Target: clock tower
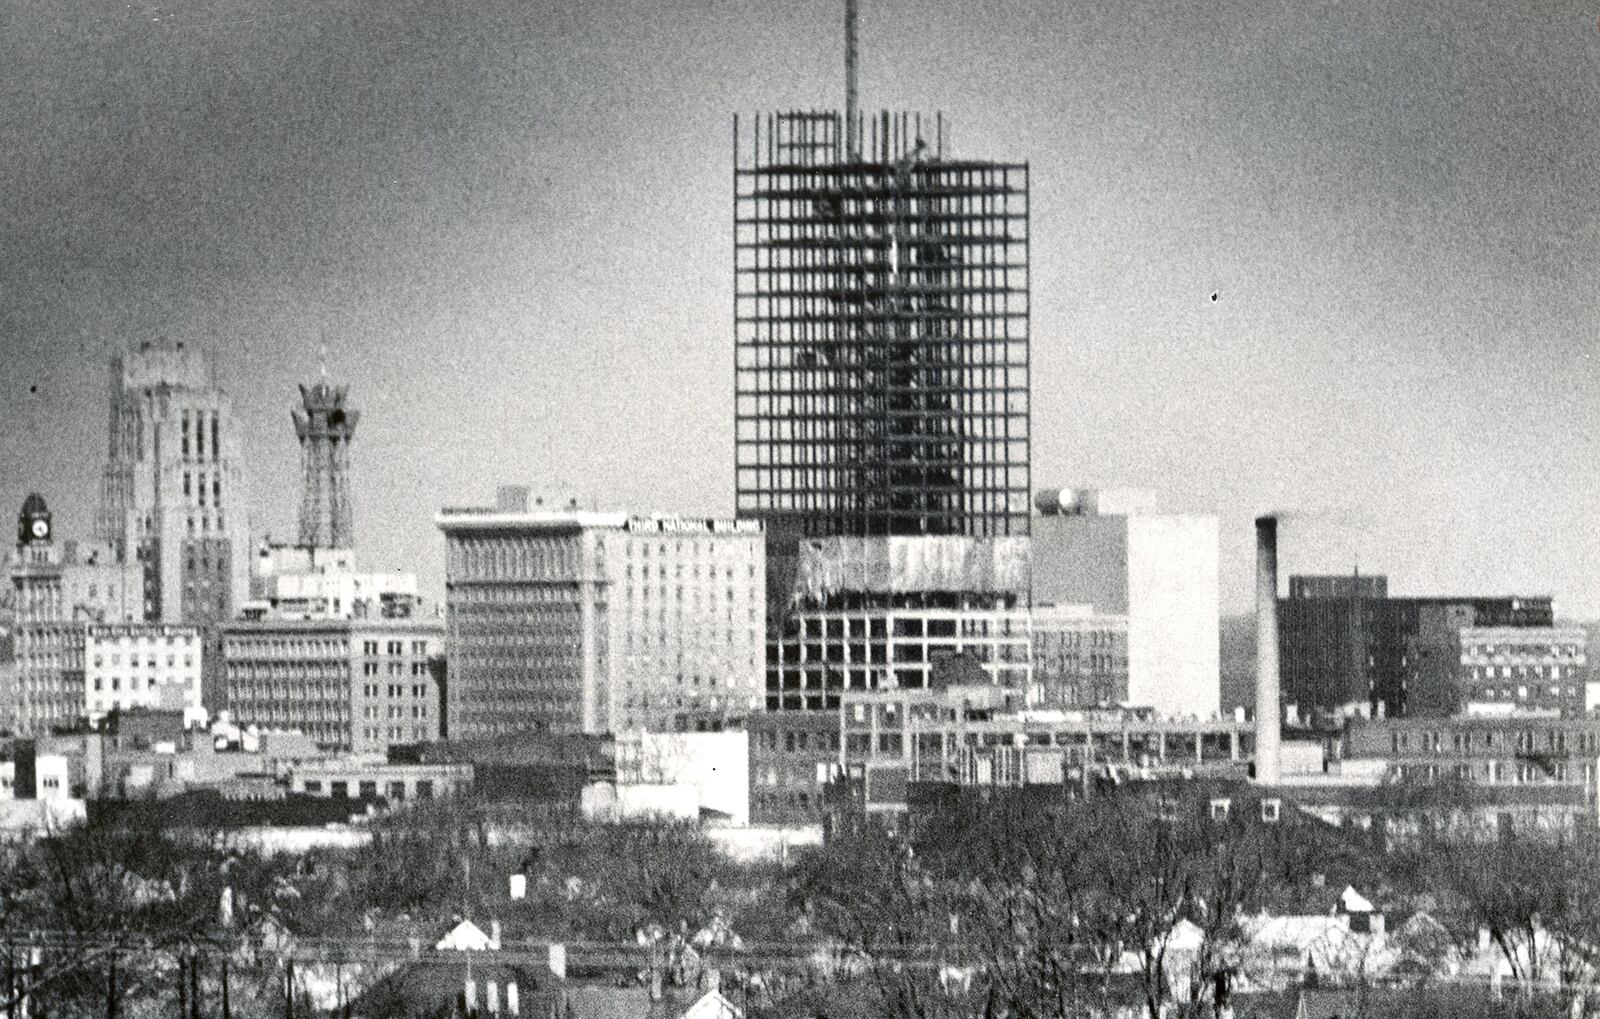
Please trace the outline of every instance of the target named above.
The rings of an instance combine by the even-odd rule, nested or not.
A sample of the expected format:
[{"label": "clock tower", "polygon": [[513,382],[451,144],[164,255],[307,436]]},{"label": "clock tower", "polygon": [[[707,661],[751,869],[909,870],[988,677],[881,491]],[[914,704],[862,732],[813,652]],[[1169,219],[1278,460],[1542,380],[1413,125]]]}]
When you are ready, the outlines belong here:
[{"label": "clock tower", "polygon": [[48,548],[52,542],[52,517],[44,498],[39,493],[30,493],[25,500],[18,518],[18,549],[25,557],[31,549]]}]

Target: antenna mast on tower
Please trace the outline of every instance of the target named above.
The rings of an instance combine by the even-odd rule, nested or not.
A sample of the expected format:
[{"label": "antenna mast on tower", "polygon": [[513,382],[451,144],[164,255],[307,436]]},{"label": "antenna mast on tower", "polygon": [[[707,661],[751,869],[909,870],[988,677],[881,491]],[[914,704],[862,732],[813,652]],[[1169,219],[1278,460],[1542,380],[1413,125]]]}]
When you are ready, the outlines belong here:
[{"label": "antenna mast on tower", "polygon": [[845,116],[846,158],[853,159],[859,157],[859,140],[857,127],[858,107],[858,0],[845,0],[845,53],[846,101]]}]

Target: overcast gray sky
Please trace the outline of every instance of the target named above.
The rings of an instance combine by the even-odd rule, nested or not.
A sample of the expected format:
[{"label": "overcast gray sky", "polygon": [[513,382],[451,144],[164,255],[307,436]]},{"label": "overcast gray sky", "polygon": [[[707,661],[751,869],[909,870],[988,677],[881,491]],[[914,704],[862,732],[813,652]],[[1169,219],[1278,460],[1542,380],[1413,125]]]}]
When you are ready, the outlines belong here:
[{"label": "overcast gray sky", "polygon": [[[106,358],[117,345],[161,334],[214,344],[246,427],[256,529],[289,535],[296,510],[298,457],[288,416],[295,381],[315,376],[319,342],[364,413],[356,448],[357,528],[368,563],[415,570],[437,591],[443,546],[430,520],[438,505],[488,501],[498,480],[576,488],[632,510],[732,511],[731,113],[840,104],[842,0],[426,0],[172,0],[162,3],[38,2],[0,7],[0,507],[8,518],[31,488],[46,493],[64,536],[87,533],[105,441]],[[1250,515],[1265,508],[1310,510],[1284,533],[1289,568],[1387,571],[1395,592],[1552,592],[1563,615],[1600,617],[1600,140],[1600,13],[1592,3],[1529,0],[961,2],[862,0],[863,106],[945,111],[954,154],[1032,163],[1035,483],[1155,486],[1169,507],[1222,514],[1224,604],[1241,608],[1250,597]]]}]

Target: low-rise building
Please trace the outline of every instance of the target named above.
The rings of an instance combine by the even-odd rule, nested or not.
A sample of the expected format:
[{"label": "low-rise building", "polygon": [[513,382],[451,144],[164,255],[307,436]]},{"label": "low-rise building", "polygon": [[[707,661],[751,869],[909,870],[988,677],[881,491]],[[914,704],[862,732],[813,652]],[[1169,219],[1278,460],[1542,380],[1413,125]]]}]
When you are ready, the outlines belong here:
[{"label": "low-rise building", "polygon": [[88,719],[94,723],[113,711],[143,708],[177,711],[199,725],[205,722],[201,683],[204,642],[197,627],[151,623],[90,624],[85,631],[85,699]]},{"label": "low-rise building", "polygon": [[289,779],[290,790],[296,794],[367,801],[383,799],[392,805],[464,795],[472,790],[474,777],[473,766],[469,764],[399,764],[371,758],[346,758],[310,763],[294,768]]},{"label": "low-rise building", "polygon": [[385,753],[392,746],[428,742],[440,739],[443,705],[435,664],[443,648],[444,622],[430,618],[289,619],[268,617],[234,622],[224,628],[223,646],[228,707],[237,724],[303,731],[329,752]]},{"label": "low-rise building", "polygon": [[1128,703],[1128,617],[1098,614],[1088,605],[1064,605],[1060,606],[1035,606],[1032,612],[1033,670],[1033,703],[1035,707],[1065,709],[1122,705]]},{"label": "low-rise building", "polygon": [[1220,638],[1219,521],[1215,515],[1160,512],[1152,492],[1064,490],[1039,492],[1031,534],[1031,605],[1089,605],[1097,615],[1125,618],[1126,693],[1118,702],[1153,709],[1159,716],[1208,719],[1220,710]]},{"label": "low-rise building", "polygon": [[1469,712],[1509,714],[1520,711],[1547,710],[1570,716],[1583,714],[1586,708],[1588,671],[1586,631],[1580,627],[1464,627],[1459,632],[1460,655],[1457,676],[1457,695],[1460,706]]},{"label": "low-rise building", "polygon": [[789,826],[816,823],[825,813],[828,784],[839,774],[842,739],[838,709],[831,711],[778,711],[752,716],[747,723],[748,735],[751,817],[752,824]]},{"label": "low-rise building", "polygon": [[1180,719],[1163,716],[1151,709],[1060,711],[1027,709],[1023,690],[964,684],[926,690],[881,691],[847,695],[841,708],[842,764],[846,777],[863,781],[867,813],[906,811],[910,785],[1003,786],[1065,785],[1087,790],[1097,778],[1188,779],[1199,777],[1237,779],[1245,776],[1253,749],[1253,724],[1231,719]]},{"label": "low-rise building", "polygon": [[664,812],[691,819],[713,819],[736,826],[748,825],[750,818],[749,733],[743,730],[705,733],[654,732],[634,730],[617,734],[615,742],[615,807],[622,816],[650,811],[656,802],[671,806]]},{"label": "low-rise building", "polygon": [[1492,786],[1538,786],[1567,785],[1595,792],[1600,751],[1600,718],[1569,718],[1524,715],[1501,717],[1472,716],[1351,721],[1343,740],[1341,771],[1380,770],[1388,781],[1422,784],[1451,783]]},{"label": "low-rise building", "polygon": [[252,602],[241,609],[243,615],[306,619],[329,618],[397,618],[426,614],[415,573],[360,570],[353,550],[278,544],[267,540],[258,545],[251,578]]}]

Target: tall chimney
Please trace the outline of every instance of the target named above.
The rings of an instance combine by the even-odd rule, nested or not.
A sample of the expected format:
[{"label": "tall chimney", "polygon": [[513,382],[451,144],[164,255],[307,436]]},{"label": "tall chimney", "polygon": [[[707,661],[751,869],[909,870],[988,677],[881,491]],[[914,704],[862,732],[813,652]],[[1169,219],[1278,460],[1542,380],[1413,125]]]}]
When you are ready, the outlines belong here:
[{"label": "tall chimney", "polygon": [[1280,681],[1277,606],[1278,580],[1277,552],[1278,520],[1273,515],[1256,518],[1256,547],[1257,648],[1255,776],[1258,784],[1276,785],[1280,780]]}]

